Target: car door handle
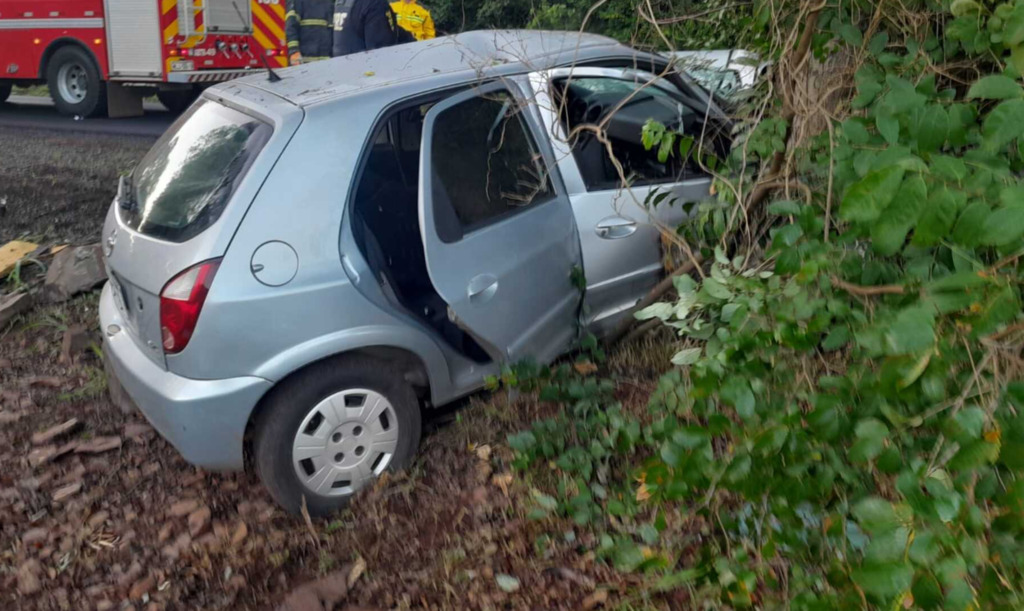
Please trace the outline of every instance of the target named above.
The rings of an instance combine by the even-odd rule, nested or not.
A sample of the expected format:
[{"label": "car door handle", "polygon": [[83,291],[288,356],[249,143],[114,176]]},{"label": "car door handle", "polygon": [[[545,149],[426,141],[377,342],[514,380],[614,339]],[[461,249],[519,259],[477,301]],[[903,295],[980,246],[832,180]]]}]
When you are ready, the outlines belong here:
[{"label": "car door handle", "polygon": [[636,221],[617,216],[613,216],[600,220],[595,227],[595,231],[598,236],[605,239],[618,239],[628,237],[637,231],[637,225]]},{"label": "car door handle", "polygon": [[481,274],[471,279],[467,288],[467,294],[470,302],[474,304],[484,303],[492,298],[498,289],[498,279],[492,275],[488,274]]}]

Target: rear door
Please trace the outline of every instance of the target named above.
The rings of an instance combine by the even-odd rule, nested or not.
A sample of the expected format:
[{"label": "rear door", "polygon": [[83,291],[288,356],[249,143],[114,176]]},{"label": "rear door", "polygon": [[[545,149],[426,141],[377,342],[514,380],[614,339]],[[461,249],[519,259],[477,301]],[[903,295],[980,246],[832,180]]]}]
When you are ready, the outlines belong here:
[{"label": "rear door", "polygon": [[[618,68],[576,67],[534,73],[529,76],[531,91],[555,151],[561,173],[568,188],[580,236],[586,283],[586,325],[599,334],[609,330],[664,274],[662,230],[673,231],[690,216],[691,204],[708,196],[712,178],[693,167],[659,163],[656,151],[646,151],[641,142],[642,126],[649,117],[688,126],[683,130],[699,137],[699,121],[703,119],[702,101],[690,98],[667,81],[647,72]],[[607,145],[585,129],[603,123]],[[576,99],[561,93],[571,83]],[[622,187],[622,173],[626,175],[630,187]],[[616,157],[614,162],[608,153],[609,146]]]},{"label": "rear door", "polygon": [[571,206],[558,176],[544,134],[513,82],[494,83],[454,96],[434,106],[425,117],[421,158],[419,214],[427,265],[431,281],[449,307],[449,318],[470,334],[498,361],[534,360],[547,363],[570,347],[577,335],[580,292],[572,283],[573,271],[581,266],[581,254]]}]

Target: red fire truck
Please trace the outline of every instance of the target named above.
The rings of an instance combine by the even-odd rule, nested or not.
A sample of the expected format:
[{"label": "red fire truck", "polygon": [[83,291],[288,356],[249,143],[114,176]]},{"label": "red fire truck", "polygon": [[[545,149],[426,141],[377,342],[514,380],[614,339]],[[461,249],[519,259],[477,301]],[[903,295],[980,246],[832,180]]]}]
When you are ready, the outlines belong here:
[{"label": "red fire truck", "polygon": [[58,111],[68,115],[93,116],[109,112],[110,116],[132,116],[142,113],[142,98],[155,92],[162,103],[174,112],[188,106],[206,84],[235,78],[250,71],[287,65],[287,53],[284,29],[285,0],[0,0],[0,104],[10,95],[12,87],[46,83]]}]

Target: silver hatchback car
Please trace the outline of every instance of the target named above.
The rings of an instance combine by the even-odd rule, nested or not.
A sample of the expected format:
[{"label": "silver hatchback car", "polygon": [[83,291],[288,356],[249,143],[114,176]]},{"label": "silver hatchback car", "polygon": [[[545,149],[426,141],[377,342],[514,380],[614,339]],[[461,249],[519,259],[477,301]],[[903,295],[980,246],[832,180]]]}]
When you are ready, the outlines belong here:
[{"label": "silver hatchback car", "polygon": [[[549,362],[569,350],[583,333],[606,333],[663,275],[657,221],[674,227],[686,218],[687,205],[708,195],[711,178],[678,154],[661,162],[641,141],[642,126],[649,117],[696,135],[721,112],[685,74],[659,75],[669,61],[597,36],[535,31],[470,32],[283,70],[278,81],[259,74],[211,88],[173,125],[122,183],[105,221],[102,238],[110,280],[102,292],[99,312],[114,399],[136,405],[189,462],[213,470],[242,469],[250,458],[271,495],[290,512],[328,513],[385,470],[408,466],[419,443],[422,408],[450,402],[481,388],[502,362]],[[667,193],[675,205],[644,206],[654,191]],[[615,160],[632,182],[624,191]],[[601,124],[605,143],[588,126]],[[583,271],[586,287],[570,280]]]}]

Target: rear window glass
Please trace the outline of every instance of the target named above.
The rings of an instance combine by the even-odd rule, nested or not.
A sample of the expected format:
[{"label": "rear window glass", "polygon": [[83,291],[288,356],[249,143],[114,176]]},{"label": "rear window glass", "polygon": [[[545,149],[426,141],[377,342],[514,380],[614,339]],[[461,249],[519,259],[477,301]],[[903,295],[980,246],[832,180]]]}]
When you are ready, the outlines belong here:
[{"label": "rear window glass", "polygon": [[127,226],[141,233],[174,242],[183,242],[201,233],[219,218],[235,189],[272,132],[271,126],[250,116],[210,101],[203,101],[193,107],[156,143],[139,164],[131,176],[129,193],[120,202],[122,220]]}]

